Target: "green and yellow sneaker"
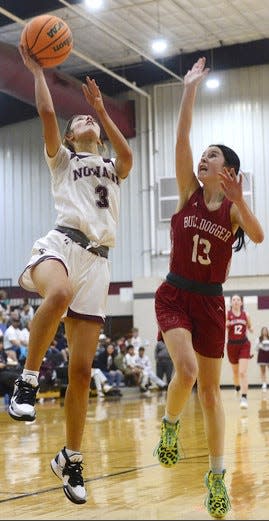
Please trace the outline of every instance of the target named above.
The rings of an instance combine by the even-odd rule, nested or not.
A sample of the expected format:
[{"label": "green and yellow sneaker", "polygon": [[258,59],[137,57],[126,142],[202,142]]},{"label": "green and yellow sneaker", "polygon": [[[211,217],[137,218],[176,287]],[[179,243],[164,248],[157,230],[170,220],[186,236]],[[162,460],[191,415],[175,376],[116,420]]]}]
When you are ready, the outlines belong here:
[{"label": "green and yellow sneaker", "polygon": [[158,444],[154,450],[153,455],[158,457],[160,464],[165,467],[171,467],[179,461],[180,457],[178,445],[178,436],[180,425],[178,420],[175,424],[170,423],[163,417],[161,425],[161,436],[160,440]]},{"label": "green and yellow sneaker", "polygon": [[218,519],[225,517],[225,516],[231,507],[230,501],[228,495],[224,481],[225,470],[220,474],[214,474],[210,470],[205,476],[205,484],[208,489],[208,495],[206,496],[204,504],[208,511],[211,516]]}]

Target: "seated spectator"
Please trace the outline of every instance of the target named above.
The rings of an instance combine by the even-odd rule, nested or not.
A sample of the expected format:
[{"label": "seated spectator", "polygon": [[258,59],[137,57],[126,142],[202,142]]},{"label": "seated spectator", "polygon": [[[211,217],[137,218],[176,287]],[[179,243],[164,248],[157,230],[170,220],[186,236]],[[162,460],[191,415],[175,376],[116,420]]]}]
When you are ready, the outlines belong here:
[{"label": "seated spectator", "polygon": [[20,317],[19,308],[17,307],[11,306],[10,308],[10,312],[7,316],[7,329],[12,323],[13,319],[17,320],[17,318],[20,322]]},{"label": "seated spectator", "polygon": [[13,360],[14,362],[19,363],[20,358],[21,354],[21,348],[23,344],[23,338],[21,330],[20,318],[15,316],[11,317],[11,323],[4,333],[4,348],[9,358]]},{"label": "seated spectator", "polygon": [[99,368],[103,372],[109,383],[111,385],[115,387],[120,387],[124,379],[123,374],[121,370],[117,368],[114,361],[115,355],[116,357],[115,347],[113,343],[109,343],[103,351],[99,352],[95,361],[95,367]]},{"label": "seated spectator", "polygon": [[137,327],[133,327],[131,331],[131,335],[126,341],[126,346],[131,345],[135,348],[134,349],[135,354],[138,354],[138,350],[139,348],[142,344],[142,340],[140,336],[139,335],[139,330]]},{"label": "seated spectator", "polygon": [[20,312],[21,323],[22,327],[25,327],[26,323],[27,323],[32,320],[35,312],[33,307],[29,302],[28,298],[25,298],[23,302],[22,308]]},{"label": "seated spectator", "polygon": [[92,379],[93,379],[96,390],[99,397],[120,396],[121,396],[121,392],[110,385],[109,384],[107,379],[103,372],[98,368],[92,368],[91,373]]},{"label": "seated spectator", "polygon": [[9,317],[8,316],[10,312],[10,301],[7,294],[6,290],[2,289],[0,291],[0,308],[3,312],[5,317]]},{"label": "seated spectator", "polygon": [[57,372],[57,368],[64,366],[65,364],[64,358],[61,351],[58,350],[56,346],[56,341],[54,339],[46,353],[41,365],[39,375],[39,382],[41,391],[49,390],[58,385]]},{"label": "seated spectator", "polygon": [[128,345],[126,348],[125,363],[126,361],[126,373],[131,384],[137,386],[141,384],[143,373],[143,369],[136,364],[136,357],[134,347],[133,345]]},{"label": "seated spectator", "polygon": [[155,384],[160,390],[167,390],[167,384],[155,374],[152,368],[151,362],[149,358],[145,353],[145,349],[142,345],[138,351],[138,355],[136,355],[135,360],[136,365],[142,369],[143,373],[142,380],[140,386],[140,390],[145,393],[148,389],[148,388],[151,383]]},{"label": "seated spectator", "polygon": [[115,349],[117,349],[117,351],[114,358],[114,362],[117,369],[118,369],[122,372],[124,379],[125,384],[128,385],[128,376],[129,370],[127,367],[125,354],[126,356],[126,349],[127,349],[125,344],[124,342],[122,343],[117,343],[117,345]]},{"label": "seated spectator", "polygon": [[0,308],[0,337],[3,337],[4,333],[7,328],[7,316],[4,310]]},{"label": "seated spectator", "polygon": [[61,323],[55,336],[56,344],[57,349],[60,351],[63,357],[66,364],[68,363],[68,359],[69,355],[67,339],[64,326],[64,323]]},{"label": "seated spectator", "polygon": [[3,338],[0,338],[0,393],[5,399],[5,405],[8,406],[10,402],[10,399],[13,393],[14,385],[15,381],[22,372],[22,367],[18,364],[8,364],[8,357],[3,344]]},{"label": "seated spectator", "polygon": [[166,379],[167,384],[169,384],[170,383],[173,371],[173,362],[168,351],[165,343],[161,340],[156,343],[155,349],[156,371],[158,377],[162,379],[165,377]]},{"label": "seated spectator", "polygon": [[25,362],[28,351],[28,347],[30,331],[31,320],[27,320],[24,326],[21,330],[21,341],[20,352],[19,361],[22,367],[24,367]]},{"label": "seated spectator", "polygon": [[[130,364],[132,364],[132,359],[129,358],[129,365],[127,365],[126,357],[127,349],[130,352],[134,351],[131,345],[131,350],[126,346],[125,342],[121,342],[117,344],[118,346],[118,351],[114,359],[115,366],[122,372],[124,378],[124,382],[126,386],[133,386],[138,385],[138,381],[140,376],[140,372],[139,368],[135,367],[130,367]],[[128,361],[128,356],[127,359]]]}]

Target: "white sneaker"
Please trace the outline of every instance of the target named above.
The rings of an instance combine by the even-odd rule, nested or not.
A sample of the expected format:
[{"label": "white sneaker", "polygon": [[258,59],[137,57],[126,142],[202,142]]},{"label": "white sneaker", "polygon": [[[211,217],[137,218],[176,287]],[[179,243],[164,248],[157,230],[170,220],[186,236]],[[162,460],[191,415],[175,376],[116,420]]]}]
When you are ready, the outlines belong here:
[{"label": "white sneaker", "polygon": [[63,481],[63,488],[64,492],[68,499],[74,503],[78,504],[82,504],[86,502],[87,496],[82,475],[82,463],[83,459],[81,453],[73,453],[70,457],[67,455],[65,446],[55,457],[51,462],[51,468],[57,477]]},{"label": "white sneaker", "polygon": [[110,392],[111,390],[112,392],[113,387],[107,383],[104,383],[102,387],[102,390],[104,394],[106,394]]},{"label": "white sneaker", "polygon": [[245,397],[241,397],[240,402],[240,408],[243,409],[247,409],[248,407],[248,403],[246,398]]},{"label": "white sneaker", "polygon": [[8,410],[9,415],[15,420],[24,421],[34,421],[36,417],[35,405],[36,399],[36,395],[39,388],[38,386],[34,387],[29,383],[22,379],[21,375],[15,382],[13,395],[11,398],[10,404]]},{"label": "white sneaker", "polygon": [[264,382],[262,385],[262,391],[265,392],[267,391],[267,384]]}]

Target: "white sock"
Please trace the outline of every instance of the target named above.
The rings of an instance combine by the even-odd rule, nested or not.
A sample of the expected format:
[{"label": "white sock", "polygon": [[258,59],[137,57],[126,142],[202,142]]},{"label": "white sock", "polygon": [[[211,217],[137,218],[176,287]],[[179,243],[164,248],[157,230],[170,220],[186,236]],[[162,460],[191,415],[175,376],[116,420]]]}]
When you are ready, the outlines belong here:
[{"label": "white sock", "polygon": [[222,456],[217,457],[211,456],[209,456],[209,466],[212,471],[213,474],[222,474],[222,473],[224,469],[224,457]]},{"label": "white sock", "polygon": [[174,416],[170,414],[165,413],[164,419],[166,419],[169,423],[174,424],[179,420],[179,415]]},{"label": "white sock", "polygon": [[37,387],[38,385],[38,381],[39,371],[32,371],[27,369],[23,369],[22,375],[22,379],[33,386],[33,387]]},{"label": "white sock", "polygon": [[80,451],[76,451],[71,449],[69,449],[65,447],[65,450],[68,456],[71,456],[73,454],[81,454]]},{"label": "white sock", "polygon": [[69,458],[73,457],[71,456],[76,456],[71,460],[74,462],[76,461],[81,462],[82,460],[82,455],[79,451],[75,451],[71,449],[65,448],[66,453]]}]

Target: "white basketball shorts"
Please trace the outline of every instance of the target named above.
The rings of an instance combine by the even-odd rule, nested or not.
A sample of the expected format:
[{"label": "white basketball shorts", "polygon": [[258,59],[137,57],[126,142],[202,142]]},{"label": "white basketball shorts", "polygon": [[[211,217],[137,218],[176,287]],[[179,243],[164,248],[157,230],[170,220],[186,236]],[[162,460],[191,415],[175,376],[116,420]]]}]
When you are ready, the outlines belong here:
[{"label": "white basketball shorts", "polygon": [[35,242],[33,246],[30,260],[19,278],[19,285],[28,291],[37,291],[31,277],[31,268],[46,259],[59,259],[65,266],[74,291],[74,297],[69,307],[65,312],[63,316],[73,316],[79,318],[92,319],[99,316],[104,322],[105,318],[108,292],[110,281],[110,261],[103,257],[94,254],[83,248],[63,234],[55,230],[51,230],[46,236],[42,237]]}]

